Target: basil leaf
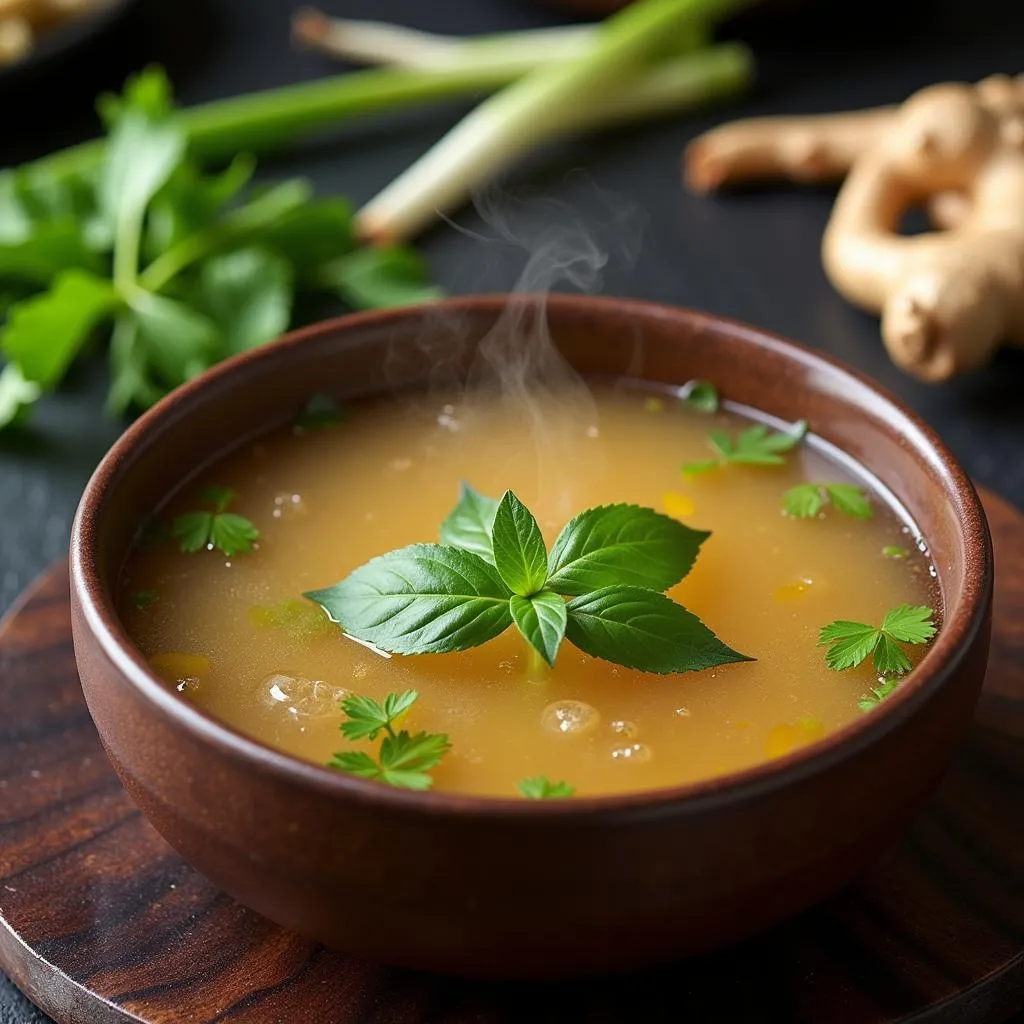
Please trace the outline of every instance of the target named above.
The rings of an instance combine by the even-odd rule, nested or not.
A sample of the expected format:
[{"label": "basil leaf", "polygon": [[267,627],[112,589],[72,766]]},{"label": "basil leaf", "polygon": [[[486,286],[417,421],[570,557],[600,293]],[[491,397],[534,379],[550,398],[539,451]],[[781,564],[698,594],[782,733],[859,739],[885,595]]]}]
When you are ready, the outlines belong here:
[{"label": "basil leaf", "polygon": [[561,532],[552,549],[547,586],[561,594],[569,596],[581,595],[605,587],[618,585],[641,587],[663,591],[679,582],[691,569],[701,545],[710,534],[706,531],[693,530],[677,520],[660,514],[651,509],[625,504],[618,504],[590,509],[574,517]]},{"label": "basil leaf", "polygon": [[572,600],[567,607],[566,639],[591,656],[643,671],[663,674],[700,670],[724,664],[754,660],[727,647],[693,614],[663,594],[631,586],[609,586]]},{"label": "basil leaf", "polygon": [[471,552],[437,544],[415,544],[371,560],[335,586],[304,595],[322,606],[330,617],[353,636],[370,642],[388,652],[401,654],[438,653],[463,650],[483,644],[501,634],[513,621],[509,606],[510,592],[493,566]]},{"label": "basil leaf", "polygon": [[221,329],[229,353],[236,354],[261,345],[276,338],[286,331],[291,318],[292,302],[292,270],[283,258],[265,249],[250,247],[211,257],[203,264],[200,275],[200,286],[204,307]]},{"label": "basil leaf", "polygon": [[547,576],[547,550],[539,527],[533,515],[512,491],[506,491],[499,503],[495,515],[492,530],[492,543],[495,565],[506,585],[515,593],[527,598],[543,589]]},{"label": "basil leaf", "polygon": [[494,560],[491,536],[493,523],[499,502],[478,492],[465,481],[460,486],[460,498],[458,504],[442,523],[440,530],[440,539],[445,544],[473,552],[493,564]]},{"label": "basil leaf", "polygon": [[510,608],[515,623],[521,633],[549,664],[553,668],[559,647],[565,635],[567,616],[566,604],[562,597],[550,590],[543,590],[529,598],[513,595],[510,602]]},{"label": "basil leaf", "polygon": [[432,301],[443,296],[442,290],[428,282],[426,263],[414,250],[401,246],[363,247],[329,262],[320,268],[318,275],[319,286],[333,290],[345,301],[357,309],[389,308]]},{"label": "basil leaf", "polygon": [[57,276],[50,290],[11,306],[6,324],[0,337],[0,346],[11,361],[17,363],[25,378],[47,388],[57,385],[97,324],[113,312],[119,302],[116,291],[110,282],[78,269],[70,269]]}]

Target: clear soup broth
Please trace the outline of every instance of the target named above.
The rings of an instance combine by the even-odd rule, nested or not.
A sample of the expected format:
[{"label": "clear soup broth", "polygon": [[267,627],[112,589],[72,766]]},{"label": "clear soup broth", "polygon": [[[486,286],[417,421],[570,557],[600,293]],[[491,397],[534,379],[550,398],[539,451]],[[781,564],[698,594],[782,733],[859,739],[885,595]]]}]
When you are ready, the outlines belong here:
[{"label": "clear soup broth", "polygon": [[[341,423],[314,429],[284,427],[227,455],[181,489],[156,518],[163,524],[192,509],[203,486],[226,486],[238,492],[230,510],[248,517],[261,533],[254,552],[229,558],[212,549],[186,555],[168,538],[140,544],[129,557],[120,584],[120,603],[127,630],[169,687],[238,730],[304,760],[324,765],[338,750],[376,747],[341,739],[339,701],[351,692],[374,697],[414,688],[420,695],[402,727],[448,734],[452,748],[432,773],[434,789],[515,797],[519,780],[538,775],[569,782],[581,796],[678,785],[746,768],[810,743],[863,714],[861,702],[879,682],[870,661],[842,673],[828,669],[817,631],[835,619],[878,624],[888,609],[902,604],[939,606],[928,555],[914,528],[856,468],[812,441],[797,446],[780,467],[728,466],[687,478],[680,466],[709,459],[708,430],[740,430],[751,422],[731,412],[697,414],[674,396],[631,387],[598,387],[585,405],[553,395],[518,404],[486,397],[403,397],[351,405]],[[549,545],[571,516],[595,505],[624,502],[647,506],[710,533],[690,574],[668,594],[699,616],[725,643],[757,661],[674,675],[646,674],[595,659],[563,642],[554,670],[544,666],[514,629],[466,653],[386,657],[348,638],[301,594],[332,585],[375,556],[412,543],[435,541],[464,481],[495,497],[510,487],[534,513]],[[870,494],[873,517],[855,520],[830,507],[810,520],[783,514],[782,493],[801,481],[855,481]],[[924,647],[906,648],[915,664]]]}]

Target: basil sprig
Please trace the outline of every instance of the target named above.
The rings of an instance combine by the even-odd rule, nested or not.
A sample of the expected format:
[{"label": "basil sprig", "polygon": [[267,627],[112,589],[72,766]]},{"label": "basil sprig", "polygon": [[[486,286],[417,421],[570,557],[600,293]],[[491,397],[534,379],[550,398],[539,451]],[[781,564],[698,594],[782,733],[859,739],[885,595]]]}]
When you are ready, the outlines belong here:
[{"label": "basil sprig", "polygon": [[723,644],[698,617],[663,594],[687,575],[708,535],[650,509],[625,503],[592,508],[574,517],[560,533],[549,554],[535,518],[511,490],[496,501],[463,484],[459,503],[441,526],[442,544],[415,544],[372,559],[335,586],[306,594],[350,635],[395,654],[448,653],[478,646],[498,636],[513,624],[549,665],[554,665],[561,642],[565,639],[592,656],[650,673],[676,673],[753,660]]}]

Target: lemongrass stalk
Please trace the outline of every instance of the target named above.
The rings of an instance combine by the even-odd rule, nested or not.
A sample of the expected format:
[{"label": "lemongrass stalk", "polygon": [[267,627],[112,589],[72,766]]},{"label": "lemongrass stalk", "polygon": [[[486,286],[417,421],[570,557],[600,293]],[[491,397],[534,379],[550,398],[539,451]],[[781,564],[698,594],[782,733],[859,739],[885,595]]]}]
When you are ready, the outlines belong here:
[{"label": "lemongrass stalk", "polygon": [[572,110],[579,112],[582,120],[636,77],[639,66],[668,38],[688,25],[742,6],[742,0],[638,0],[604,23],[587,53],[575,61],[541,67],[478,106],[428,152],[360,211],[356,225],[363,239],[375,242],[393,242],[408,239],[428,225],[438,215],[450,212],[468,198],[474,190],[524,152],[565,130]]},{"label": "lemongrass stalk", "polygon": [[522,74],[541,64],[578,58],[592,45],[598,30],[594,25],[581,25],[536,29],[472,37],[453,37],[381,22],[331,17],[318,10],[306,8],[296,13],[292,23],[293,36],[298,42],[331,56],[364,64],[379,64],[424,70],[443,70],[457,65],[464,69],[471,67],[502,67],[512,75]]}]

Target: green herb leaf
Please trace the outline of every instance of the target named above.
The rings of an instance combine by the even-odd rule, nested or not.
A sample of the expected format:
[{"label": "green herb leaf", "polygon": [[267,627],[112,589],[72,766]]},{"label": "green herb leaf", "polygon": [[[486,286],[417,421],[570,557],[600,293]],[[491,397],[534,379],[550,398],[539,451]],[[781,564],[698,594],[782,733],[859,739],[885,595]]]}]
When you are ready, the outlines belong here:
[{"label": "green herb leaf", "polygon": [[840,483],[822,484],[832,504],[842,514],[859,519],[867,519],[872,517],[874,513],[871,503],[863,489],[856,485]]},{"label": "green herb leaf", "polygon": [[510,606],[513,619],[520,632],[541,655],[552,668],[565,633],[567,620],[566,602],[552,590],[543,590],[529,597],[512,595]]},{"label": "green herb leaf", "polygon": [[248,519],[240,515],[224,511],[237,495],[232,489],[211,485],[200,492],[200,500],[214,507],[214,512],[201,511],[185,513],[176,517],[171,524],[171,536],[179,542],[180,550],[185,553],[194,553],[204,549],[217,549],[228,557],[251,553],[255,542],[259,537],[259,531]]},{"label": "green herb leaf", "polygon": [[241,554],[248,554],[253,551],[254,543],[260,536],[259,531],[250,520],[238,514],[225,512],[213,516],[210,534],[210,543],[225,555],[231,557]]},{"label": "green herb leaf", "polygon": [[357,309],[389,308],[432,301],[442,297],[443,291],[427,282],[426,265],[420,256],[412,250],[401,246],[381,246],[358,249],[324,265],[318,272],[319,285],[332,289],[345,301]]},{"label": "green herb leaf", "polygon": [[218,485],[211,485],[202,489],[199,495],[200,500],[207,504],[212,505],[217,513],[222,512],[230,505],[238,494],[234,489]]},{"label": "green herb leaf", "polygon": [[7,322],[0,337],[0,346],[9,360],[18,364],[24,378],[49,389],[57,384],[96,326],[111,314],[118,304],[118,296],[111,283],[77,268],[59,273],[49,291],[17,303],[9,310]]},{"label": "green herb leaf", "polygon": [[528,799],[548,799],[567,798],[573,796],[575,792],[575,788],[564,781],[550,782],[545,775],[521,779],[517,784],[517,790],[524,797]]},{"label": "green herb leaf", "polygon": [[783,508],[785,513],[796,518],[811,518],[818,515],[824,506],[824,501],[819,484],[803,483],[787,490],[783,496]]},{"label": "green herb leaf", "polygon": [[896,560],[901,560],[907,558],[910,554],[909,548],[893,545],[887,545],[882,548],[882,553],[883,557],[890,558]]},{"label": "green herb leaf", "polygon": [[42,388],[36,383],[25,379],[17,365],[10,362],[0,372],[0,428],[22,421],[42,393]]},{"label": "green herb leaf", "polygon": [[694,530],[675,519],[660,514],[651,509],[627,504],[618,504],[590,509],[573,518],[556,539],[550,557],[548,587],[563,595],[577,596],[605,587],[618,585],[640,587],[663,591],[677,584],[691,569],[701,545],[710,534],[706,531]]},{"label": "green herb leaf", "polygon": [[412,735],[403,730],[395,736],[387,735],[382,742],[380,750],[381,780],[393,786],[419,791],[428,790],[432,785],[432,777],[426,773],[437,766],[452,747],[446,734],[430,734],[422,732]]},{"label": "green herb leaf", "polygon": [[297,283],[305,287],[332,288],[329,273],[321,273],[324,265],[353,250],[355,246],[352,224],[352,208],[345,199],[337,197],[306,201],[268,223],[254,238],[261,244],[284,256],[293,267]]},{"label": "green herb leaf", "polygon": [[204,308],[219,327],[230,354],[236,354],[259,346],[278,337],[286,331],[290,322],[292,307],[292,270],[283,258],[267,250],[249,246],[209,258],[202,266],[200,274],[200,289]]},{"label": "green herb leaf", "polygon": [[714,463],[698,462],[684,465],[683,470],[687,475],[696,475],[722,464],[765,466],[775,466],[784,464],[783,454],[794,448],[806,436],[808,425],[806,421],[801,420],[794,424],[791,430],[786,432],[770,431],[765,424],[756,424],[744,429],[734,438],[724,431],[710,431],[707,436],[708,442],[719,458]]},{"label": "green herb leaf", "polygon": [[877,628],[858,622],[839,620],[820,629],[818,646],[830,645],[826,655],[826,660],[829,668],[836,671],[841,671],[861,664],[875,649],[881,634]]},{"label": "green herb leaf", "polygon": [[382,772],[380,767],[374,759],[367,753],[363,751],[348,751],[335,753],[329,761],[327,766],[361,778],[375,780],[382,780]]},{"label": "green herb leaf", "polygon": [[136,608],[141,610],[147,608],[159,600],[159,594],[154,590],[143,590],[135,593],[131,596],[131,602]]},{"label": "green herb leaf", "polygon": [[303,430],[312,430],[335,425],[344,421],[346,417],[346,408],[329,395],[320,393],[311,396],[305,403],[298,417],[295,422],[295,426]]},{"label": "green herb leaf", "polygon": [[473,552],[493,564],[494,560],[491,536],[493,524],[499,501],[479,493],[465,481],[460,484],[460,496],[458,504],[442,523],[440,530],[440,538],[443,543]]},{"label": "green herb leaf", "polygon": [[706,473],[719,468],[721,464],[719,460],[706,460],[684,464],[682,468],[682,472],[689,477],[702,475]]},{"label": "green herb leaf", "polygon": [[145,346],[147,360],[168,387],[176,387],[202,372],[214,362],[222,340],[219,330],[210,319],[183,303],[136,288],[129,297],[129,303],[135,314],[141,344]]},{"label": "green herb leaf", "polygon": [[385,651],[402,654],[451,652],[477,646],[501,634],[511,623],[510,592],[495,568],[476,554],[452,547],[434,544],[415,544],[369,561],[336,586],[304,595],[323,606],[328,615],[354,637],[370,642]]},{"label": "green herb leaf", "polygon": [[492,546],[495,565],[506,585],[514,593],[527,598],[543,589],[547,576],[547,549],[535,518],[512,491],[506,491],[498,505],[492,526]]},{"label": "green herb leaf", "polygon": [[894,639],[884,632],[880,632],[874,651],[874,665],[877,672],[882,676],[897,675],[903,675],[911,669],[911,662],[907,656]]},{"label": "green herb leaf", "polygon": [[106,402],[106,411],[112,415],[121,415],[134,405],[145,408],[159,400],[164,391],[151,380],[145,345],[141,342],[138,321],[129,313],[118,317],[115,321],[110,343],[109,358],[111,373],[111,383]]},{"label": "green herb leaf", "polygon": [[610,586],[573,599],[568,605],[567,639],[587,654],[642,671],[664,674],[699,670],[725,664],[754,660],[727,647],[696,616],[664,595],[634,586]]},{"label": "green herb leaf", "polygon": [[891,678],[876,686],[872,686],[868,695],[862,697],[858,703],[859,709],[863,712],[869,711],[879,705],[882,701],[893,693],[899,684],[899,678]]},{"label": "green herb leaf", "polygon": [[403,692],[387,694],[382,705],[368,696],[350,695],[341,702],[341,709],[348,719],[341,726],[341,731],[346,738],[353,741],[363,739],[376,740],[381,731],[392,732],[397,720],[415,703],[419,696],[417,690],[408,690]]},{"label": "green herb leaf", "polygon": [[171,528],[171,536],[179,542],[180,550],[184,553],[194,553],[206,548],[210,542],[213,518],[213,512],[192,512],[179,515],[173,520]]},{"label": "green herb leaf", "polygon": [[882,622],[882,631],[897,641],[914,644],[924,644],[933,639],[937,631],[933,621],[933,610],[926,606],[918,606],[902,605],[889,611]]},{"label": "green herb leaf", "polygon": [[718,411],[720,403],[719,395],[714,385],[708,381],[700,380],[693,380],[686,385],[683,394],[683,400],[687,406],[695,411],[706,414],[713,414]]}]

